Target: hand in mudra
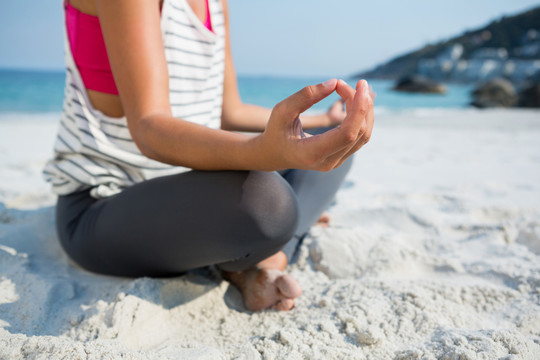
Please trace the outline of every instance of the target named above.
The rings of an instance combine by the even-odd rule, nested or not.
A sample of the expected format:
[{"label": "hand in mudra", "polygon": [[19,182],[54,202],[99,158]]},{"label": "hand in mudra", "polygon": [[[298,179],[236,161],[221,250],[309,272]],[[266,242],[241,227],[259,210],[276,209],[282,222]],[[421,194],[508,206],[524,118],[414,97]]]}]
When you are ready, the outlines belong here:
[{"label": "hand in mudra", "polygon": [[[344,99],[338,99],[330,106],[325,115],[328,117],[329,126],[333,127],[341,124],[346,116],[346,113],[344,105]],[[372,89],[369,85],[369,93],[373,102],[375,102],[376,95]]]},{"label": "hand in mudra", "polygon": [[[341,80],[333,79],[321,84],[308,86],[279,103],[274,107],[265,131],[261,136],[261,139],[268,163],[274,169],[294,168],[311,170],[328,171],[340,166],[346,159],[369,141],[372,132],[374,121],[373,102],[369,87],[365,80],[360,80],[354,89]],[[299,115],[335,91],[338,93],[346,105],[346,115],[340,125],[322,134],[312,136],[303,132]]]}]

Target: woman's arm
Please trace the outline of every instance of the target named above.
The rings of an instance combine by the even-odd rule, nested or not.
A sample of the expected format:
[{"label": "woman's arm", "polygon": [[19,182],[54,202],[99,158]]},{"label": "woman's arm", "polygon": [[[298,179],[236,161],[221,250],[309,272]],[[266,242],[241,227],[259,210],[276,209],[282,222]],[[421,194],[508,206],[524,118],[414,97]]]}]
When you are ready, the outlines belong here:
[{"label": "woman's arm", "polygon": [[[308,87],[277,105],[271,113],[266,130],[261,135],[251,136],[213,129],[172,117],[169,101],[168,74],[160,26],[159,2],[144,0],[95,0],[98,13],[112,69],[132,137],[143,154],[158,161],[203,170],[245,169],[258,170],[276,170],[286,168],[300,168],[318,170],[328,170],[341,164],[345,158],[364,144],[370,136],[373,122],[372,102],[367,90],[367,84],[359,83],[360,91],[355,91],[346,84],[332,80],[326,83]],[[347,102],[348,114],[342,125],[324,134],[306,138],[298,129],[298,115],[336,90]]]}]

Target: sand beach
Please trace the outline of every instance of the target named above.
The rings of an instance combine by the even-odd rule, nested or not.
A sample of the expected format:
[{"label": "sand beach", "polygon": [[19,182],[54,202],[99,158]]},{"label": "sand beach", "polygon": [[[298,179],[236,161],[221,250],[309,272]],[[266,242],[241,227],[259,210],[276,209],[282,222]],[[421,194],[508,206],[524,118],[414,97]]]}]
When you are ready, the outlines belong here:
[{"label": "sand beach", "polygon": [[106,277],[86,272],[69,261],[57,242],[54,226],[54,197],[41,178],[41,169],[51,154],[58,114],[4,114],[0,120],[0,359],[328,359],[467,360],[483,359],[528,360],[540,359],[540,112],[526,110],[420,109],[396,111],[378,111],[372,141],[356,155],[354,166],[329,213],[333,217],[329,228],[314,227],[304,242],[290,271],[305,289],[293,310],[286,312],[264,311],[252,314],[244,309],[238,292],[210,268],[168,279]]}]

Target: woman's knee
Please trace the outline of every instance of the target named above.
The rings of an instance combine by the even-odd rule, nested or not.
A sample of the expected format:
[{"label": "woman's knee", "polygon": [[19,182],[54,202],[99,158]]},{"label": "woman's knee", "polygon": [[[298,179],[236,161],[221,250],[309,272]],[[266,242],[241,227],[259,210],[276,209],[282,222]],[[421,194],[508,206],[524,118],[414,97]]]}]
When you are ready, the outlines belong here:
[{"label": "woman's knee", "polygon": [[268,172],[250,171],[247,176],[243,185],[242,197],[241,201],[244,208],[258,228],[264,238],[285,245],[295,233],[298,223],[299,213],[297,200],[293,190],[287,182],[278,174],[274,172]]}]

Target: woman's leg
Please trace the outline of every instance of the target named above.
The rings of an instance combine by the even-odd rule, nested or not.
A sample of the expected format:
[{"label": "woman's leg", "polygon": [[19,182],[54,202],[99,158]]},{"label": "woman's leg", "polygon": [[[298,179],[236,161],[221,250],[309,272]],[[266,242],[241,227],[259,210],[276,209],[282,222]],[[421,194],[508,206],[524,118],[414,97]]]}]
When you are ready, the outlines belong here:
[{"label": "woman's leg", "polygon": [[133,186],[112,197],[98,200],[92,198],[85,192],[59,198],[57,209],[57,226],[61,241],[67,253],[84,268],[94,272],[120,276],[164,276],[178,274],[194,268],[215,264],[224,271],[237,272],[248,269],[279,251],[293,235],[297,225],[297,206],[294,194],[288,184],[276,173],[252,172],[192,172],[150,180]]},{"label": "woman's leg", "polygon": [[301,294],[301,287],[295,279],[281,271],[286,265],[286,258],[279,250],[290,240],[297,226],[297,202],[290,186],[277,173],[251,172],[193,172],[186,173],[147,181],[133,186],[113,197],[97,200],[90,197],[88,191],[58,198],[57,211],[57,229],[63,247],[73,260],[88,270],[105,274],[123,276],[160,276],[177,275],[187,270],[214,264],[223,271],[225,277],[240,289],[247,309],[256,310],[273,307],[279,310],[288,310],[294,306],[294,299]]}]

